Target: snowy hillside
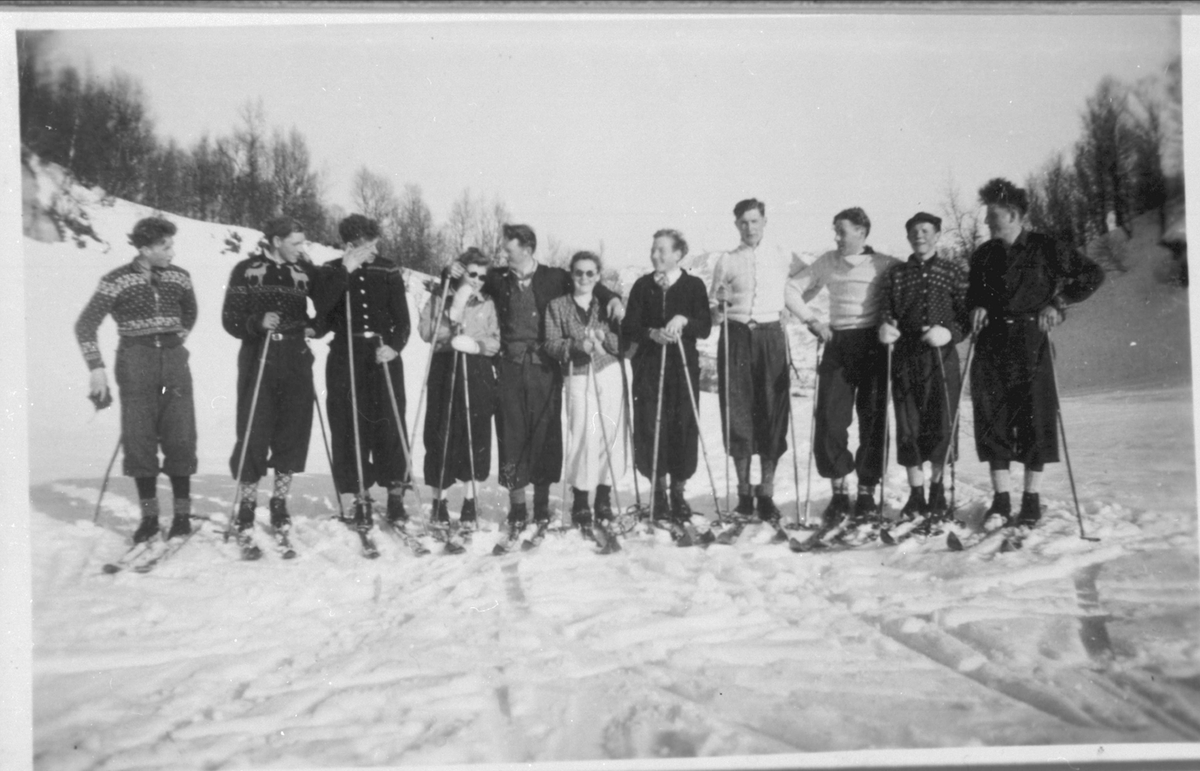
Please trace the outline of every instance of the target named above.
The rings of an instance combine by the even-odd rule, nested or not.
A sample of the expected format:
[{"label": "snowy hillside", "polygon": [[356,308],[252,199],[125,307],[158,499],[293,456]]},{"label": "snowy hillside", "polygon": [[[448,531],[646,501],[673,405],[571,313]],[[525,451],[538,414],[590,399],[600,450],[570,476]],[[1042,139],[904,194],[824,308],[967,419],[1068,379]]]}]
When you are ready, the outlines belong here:
[{"label": "snowy hillside", "polygon": [[[253,231],[177,218],[176,264],[192,272],[200,305],[199,323],[189,340],[199,426],[200,470],[192,484],[201,530],[175,557],[150,574],[101,575],[101,567],[125,550],[139,514],[132,480],[113,476],[96,524],[92,520],[100,484],[119,432],[117,408],[95,413],[86,398],[87,370],[73,338],[72,326],[102,274],[133,257],[123,238],[144,208],[76,196],[96,236],[54,243],[25,239],[33,614],[33,765],[38,771],[263,768],[549,762],[636,759],[648,761],[722,756],[720,768],[752,762],[796,766],[842,758],[880,765],[896,760],[890,749],[925,750],[929,761],[1015,760],[1017,745],[1041,747],[1019,757],[1079,761],[1140,757],[1153,742],[1160,757],[1196,757],[1200,731],[1200,613],[1191,389],[1177,380],[1138,390],[1104,384],[1104,367],[1088,369],[1092,390],[1065,400],[1064,415],[1089,542],[1079,538],[1065,465],[1048,466],[1043,493],[1047,519],[1018,553],[948,552],[940,539],[799,556],[751,528],[733,547],[676,548],[664,534],[629,536],[618,554],[599,556],[575,534],[553,534],[534,552],[491,557],[506,493],[491,481],[482,488],[483,526],[464,555],[416,557],[380,533],[381,559],[364,561],[352,533],[329,519],[336,511],[320,432],[314,427],[307,474],[297,476],[292,498],[298,559],[242,562],[220,536],[235,494],[227,465],[233,442],[237,342],[219,326],[220,301],[230,269],[259,235]],[[781,459],[777,500],[790,519],[805,496],[811,400],[795,398],[798,485],[791,451]],[[975,527],[989,497],[986,468],[975,460],[967,405],[956,482],[962,518]],[[702,394],[703,429],[722,506],[726,488],[716,396]],[[404,356],[411,421],[428,349],[415,336]],[[713,516],[713,499],[703,461],[688,496],[697,512]],[[894,512],[906,498],[903,468],[888,469],[887,500]],[[828,486],[813,475],[812,516],[829,502]],[[116,333],[111,319],[102,327],[101,348],[111,365]],[[634,479],[628,474],[617,488],[622,505],[634,503]],[[325,343],[316,342],[316,385],[322,393]],[[228,252],[230,233],[241,237],[241,253]],[[412,280],[414,314],[425,291]]]}]

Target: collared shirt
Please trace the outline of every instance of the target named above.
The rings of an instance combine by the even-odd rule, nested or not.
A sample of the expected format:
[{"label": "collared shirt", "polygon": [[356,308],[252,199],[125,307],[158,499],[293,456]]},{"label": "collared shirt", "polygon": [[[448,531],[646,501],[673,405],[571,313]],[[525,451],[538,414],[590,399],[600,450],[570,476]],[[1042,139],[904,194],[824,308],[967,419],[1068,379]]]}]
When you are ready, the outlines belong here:
[{"label": "collared shirt", "polygon": [[844,257],[834,250],[825,253],[786,282],[789,299],[788,308],[807,324],[816,315],[807,305],[824,287],[829,289],[830,327],[839,330],[869,328],[878,324],[882,279],[884,274],[891,266],[901,263],[896,258],[874,252],[869,246],[861,254]]},{"label": "collared shirt", "polygon": [[932,326],[942,326],[952,333],[952,341],[956,344],[962,339],[969,324],[965,298],[967,282],[966,271],[959,265],[936,255],[924,260],[914,254],[905,262],[895,265],[885,273],[882,294],[881,321],[890,320],[896,325],[904,338],[918,339],[925,329]]},{"label": "collared shirt", "polygon": [[184,269],[171,265],[164,268],[147,269],[137,258],[101,277],[98,288],[77,320],[74,333],[90,370],[105,366],[97,342],[98,327],[110,312],[117,323],[119,336],[128,337],[174,333],[185,335],[193,328],[197,318],[197,305],[190,274]]},{"label": "collared shirt", "polygon": [[725,286],[730,321],[746,323],[752,320],[759,323],[779,321],[786,306],[786,287],[788,279],[802,270],[805,264],[796,254],[764,239],[755,248],[744,244],[719,256],[713,270],[713,297],[714,303],[719,287]]},{"label": "collared shirt", "polygon": [[677,266],[675,268],[666,272],[660,279],[659,274],[655,274],[655,281],[665,288],[669,288],[675,284],[683,274],[683,269]]}]

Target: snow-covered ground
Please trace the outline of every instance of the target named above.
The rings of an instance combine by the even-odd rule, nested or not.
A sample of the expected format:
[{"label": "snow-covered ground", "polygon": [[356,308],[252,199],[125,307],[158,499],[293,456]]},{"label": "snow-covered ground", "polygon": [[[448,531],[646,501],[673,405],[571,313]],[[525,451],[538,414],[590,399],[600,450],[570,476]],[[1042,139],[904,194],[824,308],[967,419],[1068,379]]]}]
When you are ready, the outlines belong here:
[{"label": "snow-covered ground", "polygon": [[[1048,468],[1043,493],[1047,520],[1018,553],[948,553],[940,540],[804,556],[766,542],[770,533],[749,531],[734,547],[676,549],[664,535],[630,537],[621,553],[600,557],[574,534],[551,535],[537,551],[498,558],[489,555],[506,498],[493,481],[482,490],[485,524],[465,555],[415,558],[380,533],[381,559],[364,561],[352,534],[329,519],[335,508],[320,432],[314,429],[307,474],[297,478],[292,498],[298,559],[242,562],[220,536],[234,493],[227,469],[233,434],[236,342],[219,327],[222,286],[239,254],[221,253],[230,228],[178,219],[177,263],[192,273],[200,303],[200,322],[189,340],[200,435],[200,473],[193,481],[196,512],[211,518],[183,551],[151,574],[101,575],[100,567],[124,551],[139,515],[132,481],[114,475],[97,522],[92,521],[100,484],[119,431],[117,408],[94,414],[86,395],[87,371],[73,339],[73,323],[102,274],[132,256],[122,237],[143,210],[121,201],[86,207],[100,242],[25,243],[33,644],[33,763],[38,770],[345,766],[572,761],[722,757],[721,765],[832,763],[829,752],[857,751],[857,763],[892,763],[895,749],[944,750],[928,760],[978,760],[988,748],[1055,744],[1036,758],[1134,757],[1151,742],[1169,757],[1188,757],[1200,739],[1200,606],[1191,389],[1187,384],[1136,390],[1098,390],[1065,399],[1064,414],[1085,527],[1096,542],[1080,540],[1064,464]],[[986,469],[974,460],[967,407],[956,496],[973,524],[989,499]],[[782,460],[778,501],[790,517],[804,493],[811,401],[795,399],[800,473],[797,491],[790,451]],[[404,355],[411,421],[427,349],[415,336]],[[689,487],[692,507],[711,516],[714,504],[703,465]],[[717,399],[701,395],[707,447],[721,446]],[[887,501],[896,510],[906,497],[903,470],[892,464]],[[726,462],[718,453],[710,465],[723,500]],[[814,476],[812,512],[820,512],[830,493]],[[324,343],[315,343],[317,391],[323,391]],[[116,336],[109,320],[100,339],[110,364]],[[633,478],[618,487],[622,504],[634,502]],[[809,344],[797,364],[812,367]]]}]

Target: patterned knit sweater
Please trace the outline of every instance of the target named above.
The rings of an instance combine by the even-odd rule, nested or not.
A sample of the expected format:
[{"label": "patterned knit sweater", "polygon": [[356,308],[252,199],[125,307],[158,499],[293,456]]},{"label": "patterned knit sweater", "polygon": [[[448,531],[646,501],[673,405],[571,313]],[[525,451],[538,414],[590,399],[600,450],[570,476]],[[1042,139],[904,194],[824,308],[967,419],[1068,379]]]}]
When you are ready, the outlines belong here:
[{"label": "patterned knit sweater", "polygon": [[76,322],[75,334],[90,371],[105,366],[97,342],[97,331],[105,316],[111,313],[118,326],[118,334],[123,337],[132,337],[171,333],[185,335],[194,327],[197,317],[197,304],[190,275],[186,270],[172,265],[165,268],[148,269],[135,260],[103,276],[96,291]]},{"label": "patterned knit sweater", "polygon": [[284,261],[277,262],[259,252],[236,264],[227,285],[222,312],[222,324],[229,334],[246,342],[258,341],[268,333],[261,325],[266,312],[279,313],[280,321],[277,331],[283,333],[300,333],[306,325],[313,327],[319,337],[328,331],[308,315],[308,300],[317,270],[311,263],[301,262],[291,264]]}]

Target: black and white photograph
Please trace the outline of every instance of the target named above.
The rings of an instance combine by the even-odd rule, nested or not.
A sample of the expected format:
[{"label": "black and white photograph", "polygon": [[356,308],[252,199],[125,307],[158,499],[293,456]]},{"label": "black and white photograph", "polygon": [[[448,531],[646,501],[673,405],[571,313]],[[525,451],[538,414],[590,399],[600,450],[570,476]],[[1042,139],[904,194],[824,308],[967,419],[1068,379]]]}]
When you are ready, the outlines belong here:
[{"label": "black and white photograph", "polygon": [[1200,21],[1185,4],[911,4],[572,4],[403,6],[251,3],[208,6],[10,6],[0,11],[5,127],[2,464],[0,766],[48,771],[358,768],[888,768],[892,767],[1185,768],[1200,761],[1200,555],[1185,200],[1185,105],[1196,117]]}]

